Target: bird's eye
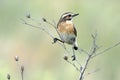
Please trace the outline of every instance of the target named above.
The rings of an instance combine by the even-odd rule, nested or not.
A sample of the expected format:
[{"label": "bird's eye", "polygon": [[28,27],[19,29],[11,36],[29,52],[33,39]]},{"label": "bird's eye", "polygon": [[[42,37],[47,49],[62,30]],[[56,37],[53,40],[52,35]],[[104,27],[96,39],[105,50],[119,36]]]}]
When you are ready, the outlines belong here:
[{"label": "bird's eye", "polygon": [[71,15],[68,15],[68,17],[71,17]]}]

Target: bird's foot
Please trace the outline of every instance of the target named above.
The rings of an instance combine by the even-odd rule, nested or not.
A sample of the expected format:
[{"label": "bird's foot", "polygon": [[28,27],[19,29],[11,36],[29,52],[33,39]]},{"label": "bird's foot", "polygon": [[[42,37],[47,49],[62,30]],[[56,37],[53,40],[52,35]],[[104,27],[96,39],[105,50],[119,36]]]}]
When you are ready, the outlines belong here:
[{"label": "bird's foot", "polygon": [[53,43],[56,43],[58,39],[59,38],[54,38],[53,41]]},{"label": "bird's foot", "polygon": [[55,42],[59,41],[63,43],[65,42],[57,38],[54,38],[53,41],[53,43],[57,43]]}]

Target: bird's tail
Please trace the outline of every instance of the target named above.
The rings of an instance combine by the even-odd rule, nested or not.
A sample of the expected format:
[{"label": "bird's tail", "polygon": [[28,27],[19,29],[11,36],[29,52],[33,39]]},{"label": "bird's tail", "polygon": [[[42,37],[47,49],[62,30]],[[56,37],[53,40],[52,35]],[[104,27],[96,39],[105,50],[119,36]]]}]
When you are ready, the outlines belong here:
[{"label": "bird's tail", "polygon": [[78,50],[78,45],[76,40],[73,45],[74,50]]}]

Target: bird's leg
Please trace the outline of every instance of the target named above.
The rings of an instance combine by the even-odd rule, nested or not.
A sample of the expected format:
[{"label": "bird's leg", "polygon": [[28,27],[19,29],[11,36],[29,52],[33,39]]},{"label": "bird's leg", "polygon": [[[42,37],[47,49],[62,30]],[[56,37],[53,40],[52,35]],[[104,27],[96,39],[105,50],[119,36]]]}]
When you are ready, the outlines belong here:
[{"label": "bird's leg", "polygon": [[75,61],[76,59],[74,48],[72,48],[73,50],[73,52],[72,59],[73,57],[72,61]]},{"label": "bird's leg", "polygon": [[55,42],[59,41],[63,43],[65,42],[57,38],[54,38],[53,40],[54,42],[52,43],[57,43]]}]

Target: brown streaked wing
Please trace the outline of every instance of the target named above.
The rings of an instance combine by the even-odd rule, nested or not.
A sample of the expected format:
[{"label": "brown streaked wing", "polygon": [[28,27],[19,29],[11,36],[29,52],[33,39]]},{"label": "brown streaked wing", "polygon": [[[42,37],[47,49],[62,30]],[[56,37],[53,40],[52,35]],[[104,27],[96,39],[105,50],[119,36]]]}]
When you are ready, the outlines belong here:
[{"label": "brown streaked wing", "polygon": [[76,37],[77,35],[77,31],[74,25],[74,33]]}]

